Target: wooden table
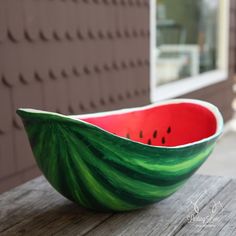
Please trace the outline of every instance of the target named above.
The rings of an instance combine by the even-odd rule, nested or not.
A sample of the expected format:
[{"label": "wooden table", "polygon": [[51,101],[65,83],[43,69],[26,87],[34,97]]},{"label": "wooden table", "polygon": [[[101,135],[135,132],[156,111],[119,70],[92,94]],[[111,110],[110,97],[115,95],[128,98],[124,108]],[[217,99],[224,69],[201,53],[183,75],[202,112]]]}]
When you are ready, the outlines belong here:
[{"label": "wooden table", "polygon": [[37,178],[8,192],[4,193],[0,196],[0,235],[71,235],[97,235],[101,236],[120,235],[156,235],[209,235],[236,235],[236,180],[224,177],[214,177],[198,175],[194,175],[182,189],[167,199],[160,202],[145,209],[124,213],[97,213],[84,209],[64,198],[53,189],[49,185],[43,177]]}]

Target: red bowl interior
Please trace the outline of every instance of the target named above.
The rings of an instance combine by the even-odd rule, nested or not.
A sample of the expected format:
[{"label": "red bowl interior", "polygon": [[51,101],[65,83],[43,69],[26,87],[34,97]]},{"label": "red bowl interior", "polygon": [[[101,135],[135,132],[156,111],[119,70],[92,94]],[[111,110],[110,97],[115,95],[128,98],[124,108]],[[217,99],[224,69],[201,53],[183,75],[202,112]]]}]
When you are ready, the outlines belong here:
[{"label": "red bowl interior", "polygon": [[208,137],[212,135],[216,132],[217,124],[214,114],[207,108],[197,104],[189,103],[178,103],[176,104],[172,104],[164,105],[148,108],[144,110],[139,110],[127,112],[120,114],[114,114],[97,117],[93,117],[84,119],[83,120],[89,123],[93,124],[121,137],[125,137],[142,143],[157,146],[176,146],[191,143]]}]

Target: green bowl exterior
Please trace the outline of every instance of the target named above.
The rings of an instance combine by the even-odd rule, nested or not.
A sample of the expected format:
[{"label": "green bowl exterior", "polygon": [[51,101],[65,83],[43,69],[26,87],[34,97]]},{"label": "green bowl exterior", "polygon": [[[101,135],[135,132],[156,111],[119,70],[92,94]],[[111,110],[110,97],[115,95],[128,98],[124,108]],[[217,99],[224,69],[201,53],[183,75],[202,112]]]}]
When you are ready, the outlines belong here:
[{"label": "green bowl exterior", "polygon": [[137,209],[159,201],[169,196],[178,190],[187,180],[202,164],[207,158],[213,150],[217,136],[198,143],[194,143],[191,145],[170,148],[151,146],[143,144],[119,137],[103,130],[95,126],[79,120],[74,120],[65,116],[61,116],[51,113],[32,113],[21,110],[16,111],[22,118],[37,164],[51,185],[65,197],[87,208],[100,211],[125,211]]}]

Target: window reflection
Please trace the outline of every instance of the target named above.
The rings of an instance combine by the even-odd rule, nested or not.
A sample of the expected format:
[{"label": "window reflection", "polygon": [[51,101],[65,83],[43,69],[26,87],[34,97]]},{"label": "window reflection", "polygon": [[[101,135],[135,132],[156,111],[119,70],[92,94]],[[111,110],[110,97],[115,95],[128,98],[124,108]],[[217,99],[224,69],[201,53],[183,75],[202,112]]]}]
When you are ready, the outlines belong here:
[{"label": "window reflection", "polygon": [[156,22],[156,44],[157,70],[158,84],[162,84],[177,80],[194,76],[198,74],[216,69],[217,55],[217,48],[218,22],[219,16],[218,12],[219,4],[219,0],[168,0],[157,0]]}]

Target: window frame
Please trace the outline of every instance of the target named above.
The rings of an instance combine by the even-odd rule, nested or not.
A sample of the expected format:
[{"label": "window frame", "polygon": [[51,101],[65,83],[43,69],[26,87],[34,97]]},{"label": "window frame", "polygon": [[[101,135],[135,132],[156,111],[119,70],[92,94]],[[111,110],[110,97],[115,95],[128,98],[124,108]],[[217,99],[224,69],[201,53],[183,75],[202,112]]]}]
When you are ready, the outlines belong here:
[{"label": "window frame", "polygon": [[218,65],[216,70],[205,72],[195,76],[186,78],[179,80],[174,81],[158,86],[156,85],[157,79],[156,77],[158,72],[156,70],[156,30],[152,30],[156,28],[156,0],[150,0],[150,89],[150,96],[151,102],[155,102],[161,100],[182,96],[185,94],[195,91],[214,84],[224,81],[228,79],[228,59],[229,37],[229,6],[229,0],[219,0],[219,7],[224,8],[220,12],[219,17],[223,18],[219,25],[219,30],[218,34],[219,38],[218,48],[219,54],[217,63]]}]

